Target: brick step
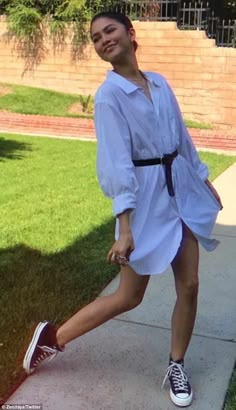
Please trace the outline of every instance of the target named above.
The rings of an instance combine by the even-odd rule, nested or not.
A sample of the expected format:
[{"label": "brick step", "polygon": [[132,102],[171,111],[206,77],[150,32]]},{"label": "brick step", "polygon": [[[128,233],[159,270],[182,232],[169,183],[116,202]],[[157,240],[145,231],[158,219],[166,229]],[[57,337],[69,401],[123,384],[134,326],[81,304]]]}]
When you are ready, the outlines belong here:
[{"label": "brick step", "polygon": [[157,22],[155,21],[145,22],[145,24],[144,25],[142,21],[132,21],[132,22],[134,26],[135,30],[139,31],[143,30],[147,31],[154,30],[162,30],[167,31],[171,30],[171,31],[175,30],[177,31],[178,30],[176,22],[160,22],[162,21]]},{"label": "brick step", "polygon": [[155,31],[149,30],[144,30],[142,29],[137,32],[137,40],[139,43],[139,39],[147,38],[151,38],[172,39],[173,41],[176,39],[192,39],[196,40],[197,39],[201,40],[204,39],[208,39],[206,35],[205,31],[189,30],[182,30],[176,29],[170,30],[156,29]]},{"label": "brick step", "polygon": [[185,37],[181,39],[179,38],[174,39],[172,38],[153,38],[153,35],[151,39],[146,37],[137,39],[137,40],[141,47],[148,46],[170,47],[188,47],[205,48],[209,48],[216,47],[216,45],[215,40],[206,38],[200,39],[187,38]]},{"label": "brick step", "polygon": [[[83,138],[95,139],[95,134],[94,123],[92,119],[76,118],[55,117],[31,115],[20,114],[4,112],[0,112],[0,131],[15,131],[16,132],[37,134],[68,137]],[[192,136],[193,140],[197,147],[202,148],[220,149],[223,150],[236,151],[236,130],[229,130],[225,131],[219,130],[209,130],[189,129],[190,135]]]}]

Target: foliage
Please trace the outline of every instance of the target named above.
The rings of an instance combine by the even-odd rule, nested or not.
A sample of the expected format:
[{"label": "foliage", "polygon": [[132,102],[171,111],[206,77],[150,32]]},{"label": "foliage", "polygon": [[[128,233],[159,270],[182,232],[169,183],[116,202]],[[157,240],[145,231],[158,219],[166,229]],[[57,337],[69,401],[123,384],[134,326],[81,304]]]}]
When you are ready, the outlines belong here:
[{"label": "foliage", "polygon": [[35,0],[0,0],[0,11],[7,16],[9,31],[9,36],[13,37],[16,43],[16,47],[21,56],[26,59],[26,69],[31,68],[42,60],[47,51],[44,45],[45,37],[49,34],[53,41],[54,46],[58,46],[59,44],[63,44],[68,34],[72,33],[72,37],[70,40],[72,45],[71,50],[73,59],[77,57],[83,53],[83,47],[89,42],[89,32],[87,24],[100,5],[100,0],[54,0],[50,1],[44,0],[39,1]]},{"label": "foliage", "polygon": [[230,1],[224,0],[224,17],[227,19],[236,19],[236,1]]},{"label": "foliage", "polygon": [[72,60],[83,56],[84,47],[89,43],[89,36],[88,23],[93,15],[104,8],[106,9],[120,7],[124,2],[116,0],[106,0],[105,2],[100,0],[35,0],[0,0],[0,14],[5,14],[7,18],[9,30],[8,35],[15,40],[15,47],[18,53],[25,61],[25,71],[33,69],[35,65],[39,64],[43,59],[48,51],[45,46],[45,39],[49,33],[55,49],[64,45],[68,35],[71,46],[71,50]]},{"label": "foliage", "polygon": [[18,37],[28,39],[38,34],[39,31],[42,35],[42,28],[46,23],[48,24],[52,35],[58,35],[62,38],[61,34],[65,34],[67,25],[69,24],[73,32],[73,37],[72,41],[77,45],[86,44],[88,40],[88,32],[86,23],[91,19],[92,15],[102,8],[114,7],[118,1],[111,1],[101,2],[101,0],[50,0],[52,1],[43,0],[39,1],[35,0],[0,0],[1,13],[7,14],[10,31]]},{"label": "foliage", "polygon": [[93,97],[89,94],[88,96],[80,95],[79,100],[82,107],[83,112],[88,113],[88,114],[93,113],[94,107],[94,102]]}]

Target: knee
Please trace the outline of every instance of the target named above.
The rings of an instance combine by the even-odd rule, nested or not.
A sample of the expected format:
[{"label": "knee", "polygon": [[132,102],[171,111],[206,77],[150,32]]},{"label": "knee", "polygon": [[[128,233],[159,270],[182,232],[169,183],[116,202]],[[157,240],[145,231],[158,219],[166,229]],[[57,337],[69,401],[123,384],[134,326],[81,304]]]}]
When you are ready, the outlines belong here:
[{"label": "knee", "polygon": [[139,305],[140,305],[143,299],[143,294],[133,294],[131,295],[118,295],[118,301],[121,312],[123,312],[131,310],[135,308]]},{"label": "knee", "polygon": [[199,282],[198,278],[191,278],[184,282],[181,282],[177,287],[177,294],[188,298],[192,300],[196,299],[198,295]]}]

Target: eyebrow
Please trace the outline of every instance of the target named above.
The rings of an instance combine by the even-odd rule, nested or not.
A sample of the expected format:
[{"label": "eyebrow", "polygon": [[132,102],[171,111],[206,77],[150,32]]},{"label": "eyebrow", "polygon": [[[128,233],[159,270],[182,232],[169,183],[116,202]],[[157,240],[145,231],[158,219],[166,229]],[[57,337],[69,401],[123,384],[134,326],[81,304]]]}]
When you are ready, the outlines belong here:
[{"label": "eyebrow", "polygon": [[[108,28],[115,25],[113,24],[115,23],[111,23],[109,24],[102,29],[101,31],[103,31],[103,32]],[[100,33],[98,32],[94,32],[96,33],[92,34],[92,39],[97,35]]]}]

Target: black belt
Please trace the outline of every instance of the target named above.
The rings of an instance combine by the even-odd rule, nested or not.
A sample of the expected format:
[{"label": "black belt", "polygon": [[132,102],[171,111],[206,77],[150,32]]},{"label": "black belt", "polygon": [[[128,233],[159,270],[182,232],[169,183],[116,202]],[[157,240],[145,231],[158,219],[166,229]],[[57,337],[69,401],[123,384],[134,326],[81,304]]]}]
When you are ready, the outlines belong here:
[{"label": "black belt", "polygon": [[178,151],[177,150],[170,154],[166,154],[161,158],[143,159],[145,160],[139,159],[141,160],[133,160],[133,164],[138,167],[142,166],[161,165],[165,165],[165,171],[167,187],[169,195],[173,197],[175,195],[173,186],[172,175],[172,168],[171,170],[172,163],[174,159],[178,155]]}]

